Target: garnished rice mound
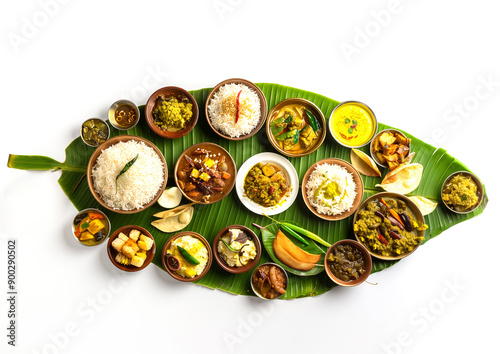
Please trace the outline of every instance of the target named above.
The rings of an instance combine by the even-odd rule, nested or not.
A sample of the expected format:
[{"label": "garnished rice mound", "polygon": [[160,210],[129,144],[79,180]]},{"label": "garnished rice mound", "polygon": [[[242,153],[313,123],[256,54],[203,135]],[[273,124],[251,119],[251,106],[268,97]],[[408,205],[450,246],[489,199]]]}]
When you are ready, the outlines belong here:
[{"label": "garnished rice mound", "polygon": [[[143,142],[138,142],[134,140],[124,142],[120,142],[109,147],[100,154],[92,171],[92,178],[95,190],[109,207],[120,210],[134,210],[142,207],[153,199],[162,185],[164,180],[164,166],[162,161],[154,149],[148,146]],[[137,155],[137,159],[128,170],[116,179],[127,163],[132,160]]]},{"label": "garnished rice mound", "polygon": [[[245,85],[241,84],[227,84],[221,86],[210,101],[208,107],[208,111],[211,123],[216,129],[225,135],[235,138],[248,134],[256,127],[260,120],[260,101],[256,92]],[[238,99],[238,93],[241,92]],[[239,101],[239,106],[236,102]],[[236,123],[237,114],[238,118]]]},{"label": "garnished rice mound", "polygon": [[353,205],[354,200],[356,196],[356,185],[351,174],[345,168],[335,164],[318,164],[311,174],[306,184],[306,194],[309,201],[318,213],[332,216],[340,214],[350,209]]}]

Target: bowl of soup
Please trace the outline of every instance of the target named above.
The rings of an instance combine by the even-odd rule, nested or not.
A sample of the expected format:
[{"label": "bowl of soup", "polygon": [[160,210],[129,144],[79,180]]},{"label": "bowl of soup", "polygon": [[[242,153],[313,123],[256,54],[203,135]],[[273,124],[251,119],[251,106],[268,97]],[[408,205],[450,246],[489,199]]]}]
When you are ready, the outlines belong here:
[{"label": "bowl of soup", "polygon": [[335,108],[331,114],[329,122],[329,129],[332,136],[340,145],[350,148],[357,148],[369,144],[376,132],[378,124],[374,113],[366,104],[356,101],[346,101],[341,103]]}]

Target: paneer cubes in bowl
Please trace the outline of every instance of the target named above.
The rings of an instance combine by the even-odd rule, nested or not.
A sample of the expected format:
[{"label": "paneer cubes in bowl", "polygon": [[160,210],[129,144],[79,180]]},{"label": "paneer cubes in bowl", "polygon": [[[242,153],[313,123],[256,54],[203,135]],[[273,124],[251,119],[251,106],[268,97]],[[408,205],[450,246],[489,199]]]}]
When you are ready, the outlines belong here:
[{"label": "paneer cubes in bowl", "polygon": [[108,250],[108,254],[113,263],[120,269],[128,271],[133,271],[141,269],[148,265],[151,261],[155,252],[155,243],[150,233],[146,230],[138,226],[126,226],[119,229],[110,237]]}]

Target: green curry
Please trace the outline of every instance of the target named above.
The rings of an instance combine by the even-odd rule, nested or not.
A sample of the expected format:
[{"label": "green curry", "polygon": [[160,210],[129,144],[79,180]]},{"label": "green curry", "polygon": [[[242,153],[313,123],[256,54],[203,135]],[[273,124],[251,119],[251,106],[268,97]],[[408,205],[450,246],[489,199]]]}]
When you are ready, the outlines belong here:
[{"label": "green curry", "polygon": [[256,203],[264,207],[271,207],[277,205],[286,193],[289,187],[285,176],[279,168],[271,164],[267,163],[268,164],[257,163],[248,172],[244,180],[244,191],[247,197]]}]

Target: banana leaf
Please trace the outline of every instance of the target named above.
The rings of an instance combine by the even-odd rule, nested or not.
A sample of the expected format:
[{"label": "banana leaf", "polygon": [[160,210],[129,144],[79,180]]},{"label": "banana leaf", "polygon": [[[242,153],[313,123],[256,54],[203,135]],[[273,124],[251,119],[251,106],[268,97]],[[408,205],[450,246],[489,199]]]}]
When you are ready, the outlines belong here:
[{"label": "banana leaf", "polygon": [[[66,159],[62,164],[48,157],[9,155],[8,167],[29,170],[62,170],[58,183],[78,211],[90,206],[105,211],[110,219],[113,229],[132,224],[139,225],[151,231],[159,251],[173,234],[164,233],[149,225],[154,219],[153,214],[163,210],[157,203],[148,209],[133,215],[118,214],[103,209],[91,195],[85,176],[87,163],[94,149],[88,146],[78,137],[66,148]],[[220,137],[212,131],[204,115],[205,102],[211,88],[191,91],[199,106],[200,115],[197,125],[191,133],[180,139],[170,140],[161,138],[152,132],[143,118],[135,128],[124,131],[112,130],[111,136],[126,134],[141,136],[156,144],[165,157],[169,171],[169,176],[173,176],[173,169],[177,158],[183,150],[196,143],[210,141],[221,145],[231,154],[238,168],[246,159],[261,152],[274,151],[263,128],[251,138],[241,141],[230,141]],[[440,188],[445,178],[454,171],[469,170],[461,162],[446,153],[445,149],[436,149],[408,133],[404,132],[412,141],[412,150],[416,153],[413,161],[421,163],[424,167],[421,185],[410,195],[423,196],[439,203],[434,212],[424,218],[429,227],[425,234],[424,243],[449,228],[482,213],[488,202],[486,191],[482,204],[473,212],[466,214],[456,214],[449,211],[440,200]],[[210,244],[221,229],[230,224],[241,224],[259,231],[252,223],[264,226],[269,223],[266,218],[250,212],[241,204],[234,189],[225,199],[212,205],[196,205],[193,219],[186,229],[205,235]],[[322,237],[330,243],[346,238],[354,238],[352,228],[353,216],[340,221],[330,222],[318,218],[309,211],[300,195],[291,207],[281,214],[275,216],[277,220],[291,220]],[[327,119],[339,102],[315,93],[277,84],[261,83],[260,87],[265,95],[269,109],[286,98],[299,97],[312,101],[319,107]],[[214,263],[206,276],[196,283],[200,285],[234,294],[253,295],[250,285],[251,272],[237,275],[229,274]],[[283,299],[298,298],[319,295],[332,289],[334,285],[324,272],[308,276],[302,276],[289,273],[289,286]],[[329,136],[316,152],[302,158],[288,158],[296,169],[301,181],[308,167],[318,160],[329,157],[336,157],[349,161],[350,149],[340,146]],[[362,176],[365,188],[364,199],[383,190],[373,187],[382,179],[374,177]],[[378,272],[398,262],[374,259],[372,272]],[[152,262],[162,269],[161,252],[157,252]],[[259,263],[274,261],[265,250]],[[378,130],[392,128],[379,122]],[[144,117],[144,106],[140,106],[141,116]],[[369,154],[369,146],[360,149]],[[168,187],[175,184],[173,180],[169,180]]]}]

